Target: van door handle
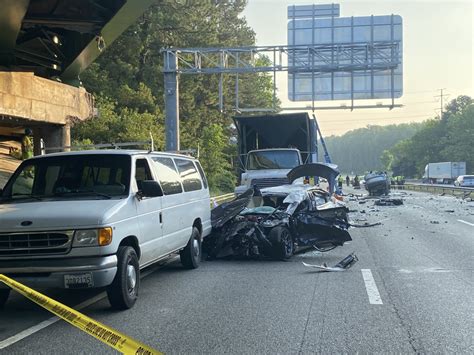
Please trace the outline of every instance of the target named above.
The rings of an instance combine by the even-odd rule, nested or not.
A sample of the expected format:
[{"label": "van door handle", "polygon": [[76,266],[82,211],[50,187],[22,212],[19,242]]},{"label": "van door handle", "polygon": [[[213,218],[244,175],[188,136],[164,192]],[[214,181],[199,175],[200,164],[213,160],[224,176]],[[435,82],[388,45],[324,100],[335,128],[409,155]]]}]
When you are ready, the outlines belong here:
[{"label": "van door handle", "polygon": [[161,211],[159,214],[159,221],[161,225],[163,222],[162,213]]}]

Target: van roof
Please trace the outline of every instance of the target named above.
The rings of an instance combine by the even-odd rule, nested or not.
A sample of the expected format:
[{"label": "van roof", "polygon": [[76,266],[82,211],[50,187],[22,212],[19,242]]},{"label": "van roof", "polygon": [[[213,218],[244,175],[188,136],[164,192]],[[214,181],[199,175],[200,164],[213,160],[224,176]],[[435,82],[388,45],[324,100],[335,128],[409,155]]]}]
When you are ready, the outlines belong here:
[{"label": "van roof", "polygon": [[40,159],[49,157],[64,156],[87,155],[108,155],[112,154],[119,155],[127,155],[131,156],[136,155],[140,155],[157,154],[164,155],[172,157],[176,157],[192,159],[196,159],[194,157],[177,153],[167,152],[154,151],[142,150],[132,150],[110,149],[102,149],[98,150],[90,150],[76,151],[66,152],[52,153],[40,156],[36,156],[31,159]]}]

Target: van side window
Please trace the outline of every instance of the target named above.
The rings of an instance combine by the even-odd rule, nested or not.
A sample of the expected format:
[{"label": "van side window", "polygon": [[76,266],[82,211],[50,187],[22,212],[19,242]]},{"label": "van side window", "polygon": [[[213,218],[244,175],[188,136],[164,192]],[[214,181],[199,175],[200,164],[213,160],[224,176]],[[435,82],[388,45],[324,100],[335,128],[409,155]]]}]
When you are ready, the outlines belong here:
[{"label": "van side window", "polygon": [[195,163],[197,167],[203,182],[204,186],[205,189],[206,187],[207,189],[208,185],[207,179],[204,172],[199,162],[197,160]]},{"label": "van side window", "polygon": [[180,177],[176,171],[176,169],[172,159],[163,157],[152,157],[154,168],[157,176],[158,176],[164,195],[169,195],[181,193],[183,191],[182,186],[180,181]]},{"label": "van side window", "polygon": [[183,159],[175,159],[176,164],[179,172],[182,179],[183,187],[186,192],[198,190],[202,189],[202,185],[199,174],[196,169],[192,161]]},{"label": "van side window", "polygon": [[153,180],[153,178],[146,159],[137,159],[136,162],[136,168],[135,177],[139,191],[142,187],[142,181],[149,180]]}]

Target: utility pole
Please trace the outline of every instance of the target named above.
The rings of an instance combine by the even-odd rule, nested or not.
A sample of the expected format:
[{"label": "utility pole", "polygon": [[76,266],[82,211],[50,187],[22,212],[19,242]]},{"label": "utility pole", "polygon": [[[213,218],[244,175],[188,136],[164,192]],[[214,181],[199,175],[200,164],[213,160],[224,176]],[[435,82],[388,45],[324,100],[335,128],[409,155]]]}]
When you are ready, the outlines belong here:
[{"label": "utility pole", "polygon": [[443,120],[443,100],[444,96],[449,96],[445,94],[443,94],[443,90],[447,89],[445,88],[441,88],[440,91],[440,95],[435,96],[435,98],[439,97],[440,99],[440,119]]}]

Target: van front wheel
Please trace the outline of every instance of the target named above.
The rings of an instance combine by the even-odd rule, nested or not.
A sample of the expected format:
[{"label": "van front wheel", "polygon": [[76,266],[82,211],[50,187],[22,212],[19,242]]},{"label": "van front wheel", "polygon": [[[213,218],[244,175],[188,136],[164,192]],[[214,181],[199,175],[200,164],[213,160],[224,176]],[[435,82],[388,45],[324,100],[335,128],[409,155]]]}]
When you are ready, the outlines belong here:
[{"label": "van front wheel", "polygon": [[0,289],[0,309],[2,309],[7,301],[11,290],[8,288],[6,289]]},{"label": "van front wheel", "polygon": [[184,249],[180,251],[180,260],[183,266],[188,269],[193,269],[198,268],[201,258],[201,241],[200,234],[199,230],[195,227],[193,227],[191,238],[189,239],[188,243]]},{"label": "van front wheel", "polygon": [[120,246],[117,253],[118,262],[117,269],[117,273],[111,285],[107,289],[107,294],[110,303],[113,309],[122,310],[132,308],[138,297],[138,292],[140,281],[140,272],[137,254],[133,248],[129,246]]}]

